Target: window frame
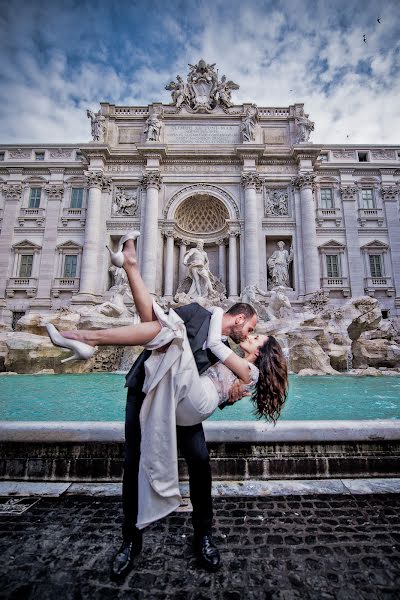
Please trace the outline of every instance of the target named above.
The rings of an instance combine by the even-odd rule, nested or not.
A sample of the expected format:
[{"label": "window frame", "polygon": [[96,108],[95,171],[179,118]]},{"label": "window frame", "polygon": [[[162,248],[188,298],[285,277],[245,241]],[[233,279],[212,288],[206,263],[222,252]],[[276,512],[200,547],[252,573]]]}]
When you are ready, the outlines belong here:
[{"label": "window frame", "polygon": [[[36,209],[40,208],[41,201],[42,197],[42,188],[40,187],[31,186],[29,190],[28,204],[28,208],[32,209]],[[32,199],[33,193],[32,195],[33,190],[38,190],[39,192],[39,197],[34,199],[35,203],[37,200],[39,201],[37,207],[36,205],[32,205]]]},{"label": "window frame", "polygon": [[[376,203],[375,199],[374,188],[372,187],[365,187],[361,189],[361,208],[364,210],[372,210],[376,209]],[[372,206],[365,206],[365,199],[362,195],[366,192],[371,192],[371,196]]]},{"label": "window frame", "polygon": [[[334,188],[325,186],[320,188],[320,205],[322,209],[335,209]],[[324,205],[324,203],[326,199],[322,197],[324,196],[323,195],[328,189],[330,193],[330,197],[331,205],[329,206]]]},{"label": "window frame", "polygon": [[35,151],[34,153],[35,161],[37,161],[41,162],[45,161],[45,152],[43,151]]},{"label": "window frame", "polygon": [[[383,254],[378,252],[369,252],[368,255],[368,261],[370,277],[376,279],[385,277],[385,271],[384,266],[385,264]],[[372,269],[372,258],[380,260],[378,262],[380,270],[380,274],[373,274]],[[376,267],[376,265],[374,265],[374,270]]]},{"label": "window frame", "polygon": [[[63,273],[62,277],[65,278],[76,278],[77,276],[78,260],[78,254],[73,254],[65,253],[63,257]],[[73,262],[74,269],[73,274],[65,272],[67,271],[67,262],[71,259],[75,259]]]},{"label": "window frame", "polygon": [[[69,207],[69,208],[74,209],[82,209],[84,204],[84,196],[85,188],[82,186],[71,186],[70,200]],[[75,206],[73,205],[74,201],[74,191],[77,190],[81,190],[80,206]]]},{"label": "window frame", "polygon": [[[327,277],[331,279],[340,278],[342,277],[341,270],[341,263],[340,254],[338,253],[326,253],[325,255],[326,267]],[[329,272],[329,268],[333,266],[329,264],[329,259],[331,258],[335,258],[336,262],[337,274],[330,274]]]},{"label": "window frame", "polygon": [[[32,277],[33,269],[34,253],[21,253],[19,259],[18,277],[21,278],[30,278]],[[28,264],[24,264],[24,258],[30,258],[30,265],[28,260]],[[22,272],[24,268],[27,272],[23,273]]]}]

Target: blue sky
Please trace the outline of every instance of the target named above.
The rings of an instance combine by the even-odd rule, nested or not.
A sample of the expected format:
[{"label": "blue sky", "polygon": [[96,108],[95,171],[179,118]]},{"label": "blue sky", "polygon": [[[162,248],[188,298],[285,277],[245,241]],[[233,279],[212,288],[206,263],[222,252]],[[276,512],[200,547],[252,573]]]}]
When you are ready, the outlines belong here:
[{"label": "blue sky", "polygon": [[37,0],[0,0],[0,49],[2,58],[0,68],[0,143],[59,142],[84,143],[90,139],[90,126],[86,116],[87,106],[97,111],[100,100],[119,104],[147,104],[154,101],[169,102],[170,97],[164,86],[178,74],[186,76],[189,64],[203,58],[241,86],[233,97],[236,102],[252,101],[261,106],[286,106],[295,102],[304,102],[306,111],[316,123],[312,141],[324,143],[353,143],[400,144],[400,4],[398,0],[385,0],[379,10],[377,1],[334,0],[330,2],[301,0],[286,1],[228,0],[169,1]]}]

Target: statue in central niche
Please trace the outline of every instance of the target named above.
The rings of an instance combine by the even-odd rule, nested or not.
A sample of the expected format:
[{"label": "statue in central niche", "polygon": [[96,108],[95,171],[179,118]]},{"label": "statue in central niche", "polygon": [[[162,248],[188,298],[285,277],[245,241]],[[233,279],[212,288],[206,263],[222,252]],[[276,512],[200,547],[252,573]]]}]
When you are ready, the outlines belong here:
[{"label": "statue in central niche", "polygon": [[213,294],[213,289],[211,279],[212,275],[209,268],[209,262],[207,254],[204,250],[204,244],[203,240],[199,240],[196,247],[188,250],[184,255],[183,264],[188,267],[190,277],[192,278],[192,284],[188,292],[188,296],[192,298],[205,297]]},{"label": "statue in central niche", "polygon": [[273,288],[281,286],[284,287],[290,287],[289,274],[289,266],[293,258],[293,247],[291,246],[289,253],[285,248],[285,243],[282,241],[277,242],[278,250],[275,250],[267,262],[270,277],[269,279],[270,287]]}]

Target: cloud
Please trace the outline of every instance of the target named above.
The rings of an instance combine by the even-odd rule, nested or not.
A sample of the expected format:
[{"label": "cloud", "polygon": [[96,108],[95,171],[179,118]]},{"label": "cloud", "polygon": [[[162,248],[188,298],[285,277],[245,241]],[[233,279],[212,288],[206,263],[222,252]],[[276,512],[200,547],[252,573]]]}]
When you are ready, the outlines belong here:
[{"label": "cloud", "polygon": [[309,1],[277,2],[208,0],[164,3],[158,0],[110,3],[99,0],[79,2],[72,0],[61,2],[45,0],[41,3],[15,2],[0,9],[0,51],[3,57],[0,73],[0,101],[3,108],[0,118],[2,143],[63,142],[78,143],[88,141],[90,128],[86,115],[86,106],[97,110],[100,100],[119,104],[145,104],[155,101],[169,102],[170,97],[163,87],[178,74],[187,75],[187,63],[197,62],[202,56],[209,62],[216,62],[219,72],[241,85],[233,98],[238,102],[253,101],[262,106],[287,106],[296,102],[304,102],[306,110],[316,125],[312,140],[317,143],[399,144],[400,103],[400,39],[395,0],[388,0],[376,15],[376,2],[338,1],[334,3]]}]

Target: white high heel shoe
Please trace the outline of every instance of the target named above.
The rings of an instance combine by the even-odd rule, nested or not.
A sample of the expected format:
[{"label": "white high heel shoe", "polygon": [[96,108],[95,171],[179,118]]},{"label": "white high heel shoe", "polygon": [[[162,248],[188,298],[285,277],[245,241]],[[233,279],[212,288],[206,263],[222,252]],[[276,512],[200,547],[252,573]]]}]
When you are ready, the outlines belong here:
[{"label": "white high heel shoe", "polygon": [[63,363],[75,360],[87,360],[93,356],[97,349],[97,348],[76,340],[68,339],[61,335],[53,324],[47,323],[46,328],[49,336],[53,344],[56,346],[72,350],[74,354],[60,361]]},{"label": "white high heel shoe", "polygon": [[123,246],[126,241],[130,239],[135,240],[140,236],[140,232],[135,230],[129,232],[119,239],[118,248],[117,252],[113,252],[108,246],[106,246],[109,251],[112,264],[117,267],[122,267],[124,262],[124,256],[122,250],[123,250]]}]

